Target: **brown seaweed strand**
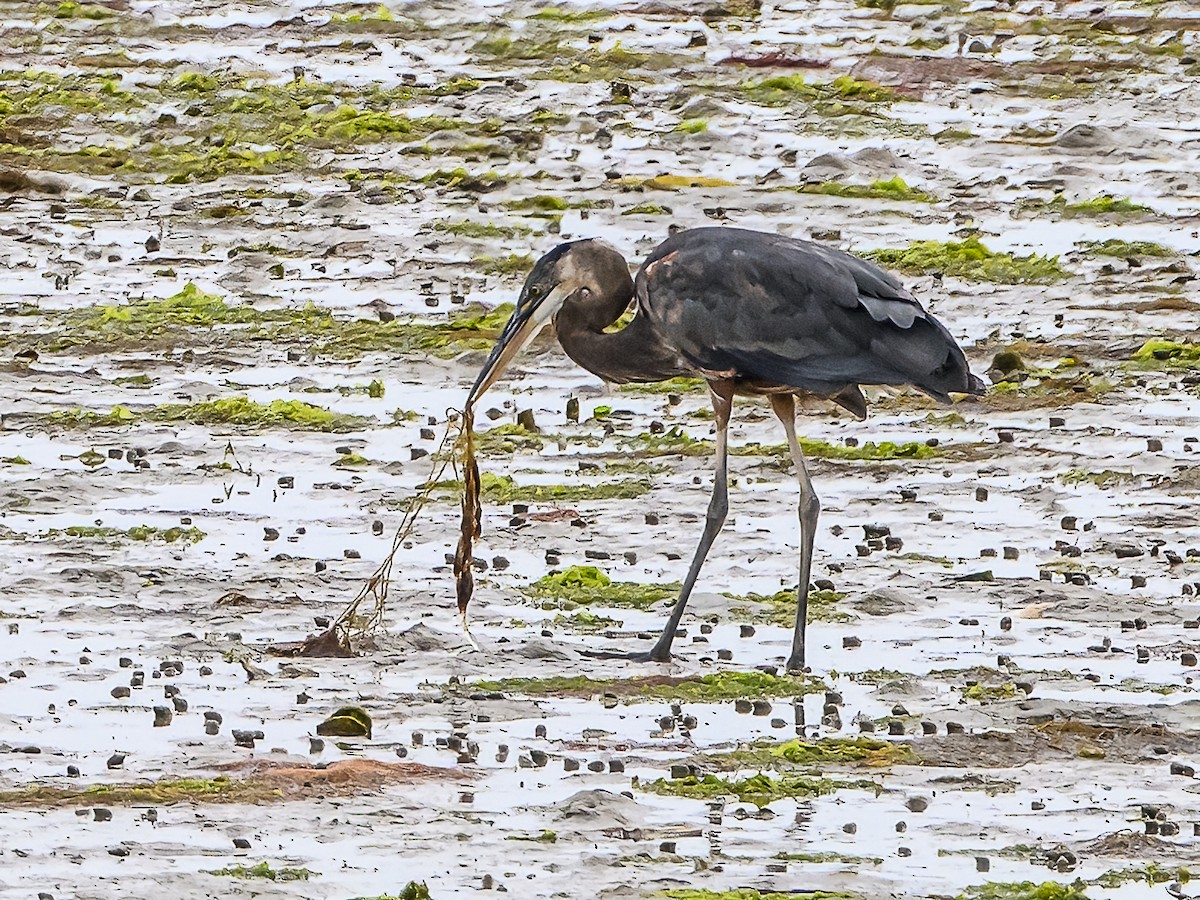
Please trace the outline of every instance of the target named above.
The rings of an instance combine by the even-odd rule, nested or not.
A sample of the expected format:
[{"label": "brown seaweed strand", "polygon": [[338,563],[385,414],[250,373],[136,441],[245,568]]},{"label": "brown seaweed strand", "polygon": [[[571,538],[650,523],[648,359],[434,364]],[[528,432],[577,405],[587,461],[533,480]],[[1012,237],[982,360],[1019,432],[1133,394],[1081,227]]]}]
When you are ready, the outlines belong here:
[{"label": "brown seaweed strand", "polygon": [[480,476],[474,451],[473,432],[473,407],[469,404],[464,408],[461,437],[463,495],[462,500],[462,516],[459,541],[456,552],[453,569],[455,577],[458,610],[465,622],[467,609],[473,595],[474,586],[473,567],[473,542],[481,533]]}]

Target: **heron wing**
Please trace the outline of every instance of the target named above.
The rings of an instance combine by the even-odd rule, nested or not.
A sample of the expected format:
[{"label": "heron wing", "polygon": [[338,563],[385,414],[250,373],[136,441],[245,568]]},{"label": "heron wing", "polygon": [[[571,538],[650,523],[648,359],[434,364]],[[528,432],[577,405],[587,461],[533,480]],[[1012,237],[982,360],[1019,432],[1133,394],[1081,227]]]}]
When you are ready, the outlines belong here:
[{"label": "heron wing", "polygon": [[850,384],[910,384],[943,399],[948,391],[968,391],[974,386],[965,359],[951,335],[891,274],[857,257],[809,242],[741,229],[707,228],[681,232],[660,246],[637,274],[638,303],[662,335],[701,371],[735,371],[739,376],[833,395]]}]

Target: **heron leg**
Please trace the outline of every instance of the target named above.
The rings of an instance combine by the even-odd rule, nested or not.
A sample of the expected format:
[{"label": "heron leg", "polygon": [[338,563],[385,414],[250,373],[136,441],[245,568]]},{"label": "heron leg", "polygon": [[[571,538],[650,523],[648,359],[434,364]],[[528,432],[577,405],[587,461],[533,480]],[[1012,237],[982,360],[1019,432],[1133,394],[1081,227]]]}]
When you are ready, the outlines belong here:
[{"label": "heron leg", "polygon": [[707,512],[704,530],[687,575],[663,632],[650,654],[650,660],[657,662],[670,661],[672,642],[699,573],[710,549],[725,520],[728,510],[727,475],[727,432],[733,397],[733,383],[728,381],[709,382],[711,401],[714,409],[716,428],[716,469],[713,490]]},{"label": "heron leg", "polygon": [[785,430],[799,485],[799,497],[798,512],[800,527],[800,554],[797,615],[795,622],[792,649],[786,667],[787,672],[802,672],[805,668],[805,638],[812,559],[817,525],[820,511],[820,503],[812,484],[795,430],[795,402],[792,394],[773,394],[771,400],[773,409],[781,421]]}]

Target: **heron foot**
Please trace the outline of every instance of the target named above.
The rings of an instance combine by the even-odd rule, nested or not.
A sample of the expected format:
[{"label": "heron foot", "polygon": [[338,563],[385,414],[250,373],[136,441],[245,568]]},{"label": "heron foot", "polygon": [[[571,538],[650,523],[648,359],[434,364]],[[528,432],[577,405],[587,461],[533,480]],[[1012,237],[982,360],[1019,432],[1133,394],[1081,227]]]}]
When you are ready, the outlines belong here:
[{"label": "heron foot", "polygon": [[807,671],[803,655],[798,656],[793,656],[789,658],[786,664],[785,671],[787,675],[804,675]]}]

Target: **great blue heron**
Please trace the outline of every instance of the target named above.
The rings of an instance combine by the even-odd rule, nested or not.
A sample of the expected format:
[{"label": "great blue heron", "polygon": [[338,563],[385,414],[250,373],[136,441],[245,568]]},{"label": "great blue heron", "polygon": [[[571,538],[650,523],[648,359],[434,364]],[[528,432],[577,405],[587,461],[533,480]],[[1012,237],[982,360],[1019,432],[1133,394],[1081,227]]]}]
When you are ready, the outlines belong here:
[{"label": "great blue heron", "polygon": [[[680,231],[658,246],[632,279],[622,254],[604,240],[588,239],[561,244],[539,259],[526,280],[516,307],[471,390],[468,403],[472,404],[496,381],[516,354],[553,320],[561,346],[572,360],[609,383],[655,382],[685,375],[707,380],[716,424],[716,474],[703,534],[664,631],[648,657],[655,661],[669,661],[671,645],[702,564],[727,515],[727,431],[734,395],[767,395],[784,428],[799,483],[800,554],[797,613],[787,671],[805,669],[805,632],[813,547],[820,508],[795,431],[795,396],[807,393],[827,398],[862,419],[868,410],[859,385],[910,385],[945,403],[952,392],[978,394],[984,389],[948,330],[887,272],[855,256],[806,241],[744,229],[713,227]],[[623,329],[607,332],[635,300],[637,313]]]}]

